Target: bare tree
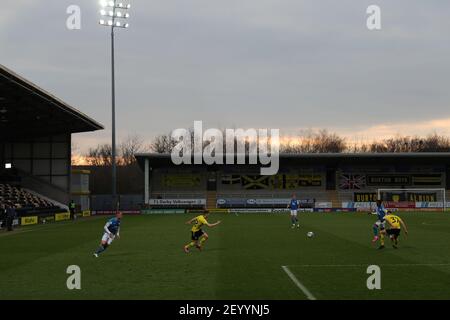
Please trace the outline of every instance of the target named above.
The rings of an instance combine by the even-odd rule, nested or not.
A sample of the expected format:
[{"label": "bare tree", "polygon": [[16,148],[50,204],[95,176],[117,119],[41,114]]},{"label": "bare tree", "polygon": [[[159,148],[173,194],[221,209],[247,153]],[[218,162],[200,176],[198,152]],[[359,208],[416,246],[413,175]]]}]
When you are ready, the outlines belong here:
[{"label": "bare tree", "polygon": [[[140,136],[136,135],[132,135],[127,137],[121,142],[119,144],[117,148],[117,154],[116,163],[122,166],[126,166],[134,164],[136,160],[135,155],[139,153],[148,151],[149,148],[145,146],[144,141]],[[110,166],[112,163],[112,148],[110,144],[100,144],[93,148],[90,148],[84,156],[88,164],[94,166]]]},{"label": "bare tree", "polygon": [[440,136],[435,133],[424,138],[418,137],[398,136],[396,137],[373,142],[364,148],[369,152],[375,152],[379,153],[386,152],[398,153],[417,152],[450,152],[450,140],[448,137]]},{"label": "bare tree", "polygon": [[321,130],[318,134],[316,134],[313,140],[314,148],[315,148],[314,152],[319,153],[339,153],[343,152],[347,149],[345,138],[343,138],[334,133],[329,133],[325,130]]},{"label": "bare tree", "polygon": [[71,144],[71,152],[72,156],[73,156],[79,153],[80,148],[78,144],[76,142],[72,141]]},{"label": "bare tree", "polygon": [[[399,136],[370,143],[355,143],[351,144],[347,143],[346,139],[334,133],[330,133],[326,130],[308,131],[300,136],[288,139],[281,139],[280,151],[284,153],[290,153],[294,154],[305,153],[340,153],[344,152],[355,153],[365,153],[369,152],[374,153],[382,153],[391,152],[395,153],[416,152],[450,152],[450,138],[433,134],[424,138],[418,137]],[[137,135],[128,136],[124,141],[119,144],[117,161],[119,165],[127,166],[135,163],[135,153],[150,151],[163,154],[171,153],[177,142],[172,138],[170,134],[162,134],[153,139],[149,146],[145,146],[144,140]],[[90,148],[85,157],[88,164],[96,166],[111,166],[111,145],[107,144],[100,144],[94,148]],[[194,141],[194,131],[190,128],[191,150],[193,153]],[[249,151],[249,141],[244,141],[246,153]],[[238,141],[236,136],[234,143],[236,149]],[[202,142],[204,148],[210,142]],[[223,152],[226,152],[224,139],[224,147]]]},{"label": "bare tree", "polygon": [[112,148],[110,144],[100,144],[94,148],[90,148],[85,156],[88,164],[94,166],[111,166],[112,164]]},{"label": "bare tree", "polygon": [[171,152],[176,144],[176,143],[172,138],[170,134],[169,135],[163,134],[164,135],[160,135],[155,138],[154,139],[150,145],[150,148],[153,152],[162,154],[169,153]]},{"label": "bare tree", "polygon": [[147,149],[144,145],[144,140],[140,136],[136,135],[131,135],[133,136],[128,136],[125,140],[120,143],[119,148],[119,156],[120,154],[119,163],[122,165],[130,165],[136,162],[135,155],[139,153],[147,151]]},{"label": "bare tree", "polygon": [[442,136],[438,136],[435,132],[435,134],[430,135],[426,138],[423,140],[419,141],[419,144],[421,151],[426,152],[450,152],[450,138],[448,137]]},{"label": "bare tree", "polygon": [[293,139],[289,139],[281,145],[281,151],[285,153],[338,153],[343,152],[347,150],[347,145],[345,139],[341,137],[334,133],[330,133],[326,130],[321,130],[317,132],[310,131],[303,135]]},{"label": "bare tree", "polygon": [[[151,152],[159,153],[164,154],[171,153],[174,148],[178,142],[172,138],[170,134],[164,134],[159,136],[155,137],[150,145]],[[192,127],[188,131],[190,138],[191,145],[189,147],[192,155],[194,152],[194,145],[202,145],[202,149],[206,147],[213,141],[203,141],[202,137],[195,137],[194,130]],[[239,137],[234,136],[234,149],[236,150],[239,142],[243,142],[245,150],[245,153],[248,153],[250,148],[250,141],[247,140],[246,137],[241,137],[242,141],[239,141]],[[225,129],[222,129],[223,144],[223,148],[222,152],[225,153],[226,151],[226,134]]]},{"label": "bare tree", "polygon": [[71,165],[77,165],[78,162],[80,157],[80,149],[78,144],[73,141],[71,143]]}]

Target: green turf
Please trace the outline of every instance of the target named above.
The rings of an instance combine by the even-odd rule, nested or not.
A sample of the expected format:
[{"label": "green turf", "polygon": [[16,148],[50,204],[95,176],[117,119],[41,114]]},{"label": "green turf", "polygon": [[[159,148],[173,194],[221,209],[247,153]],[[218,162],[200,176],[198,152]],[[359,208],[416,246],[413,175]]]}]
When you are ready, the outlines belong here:
[{"label": "green turf", "polygon": [[[220,219],[224,222],[216,228],[206,230],[211,236],[203,252],[193,251],[187,255],[181,249],[189,239],[189,227],[183,223],[194,215],[127,216],[123,219],[121,237],[97,260],[91,255],[97,247],[106,217],[87,218],[83,220],[20,228],[12,233],[0,232],[0,299],[306,299],[305,295],[284,272],[281,266],[287,266],[299,281],[318,299],[450,299],[450,215],[442,213],[401,213],[410,230],[409,239],[402,237],[399,250],[395,250],[388,245],[383,252],[371,246],[371,227],[375,217],[359,213],[319,214],[300,214],[301,229],[291,230],[287,214],[212,214],[210,221]],[[66,288],[66,268],[70,265],[79,265],[82,271],[82,289],[71,291]],[[382,289],[369,291],[366,286],[366,267],[373,264],[381,266]],[[315,237],[311,239],[306,237],[307,231],[314,231]]]}]

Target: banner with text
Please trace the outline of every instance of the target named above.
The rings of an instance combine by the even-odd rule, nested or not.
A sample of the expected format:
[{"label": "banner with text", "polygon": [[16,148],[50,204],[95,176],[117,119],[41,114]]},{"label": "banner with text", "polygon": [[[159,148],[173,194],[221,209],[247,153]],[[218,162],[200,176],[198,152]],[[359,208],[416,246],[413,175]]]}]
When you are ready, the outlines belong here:
[{"label": "banner with text", "polygon": [[21,225],[23,226],[27,225],[31,225],[38,224],[38,217],[36,216],[32,216],[28,217],[22,217],[21,220]]},{"label": "banner with text", "polygon": [[206,199],[150,199],[149,201],[149,205],[160,206],[199,206],[206,205]]}]

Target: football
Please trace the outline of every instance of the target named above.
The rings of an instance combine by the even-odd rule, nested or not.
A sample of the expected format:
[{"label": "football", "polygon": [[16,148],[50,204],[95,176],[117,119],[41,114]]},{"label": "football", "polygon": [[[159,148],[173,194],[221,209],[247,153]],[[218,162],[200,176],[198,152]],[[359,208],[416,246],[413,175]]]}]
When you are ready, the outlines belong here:
[{"label": "football", "polygon": [[307,237],[311,238],[314,237],[314,233],[311,231],[307,233]]}]

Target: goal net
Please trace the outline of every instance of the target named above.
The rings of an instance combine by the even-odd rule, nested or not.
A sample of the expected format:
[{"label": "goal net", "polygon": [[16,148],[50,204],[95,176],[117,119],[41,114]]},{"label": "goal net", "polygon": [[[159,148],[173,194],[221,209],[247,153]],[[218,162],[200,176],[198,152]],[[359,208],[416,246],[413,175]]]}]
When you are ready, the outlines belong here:
[{"label": "goal net", "polygon": [[410,189],[405,188],[397,189],[392,189],[386,188],[377,190],[377,197],[385,203],[387,204],[387,207],[396,208],[435,209],[433,210],[444,211],[447,209],[446,194],[445,188],[434,188],[416,189],[418,188]]}]

